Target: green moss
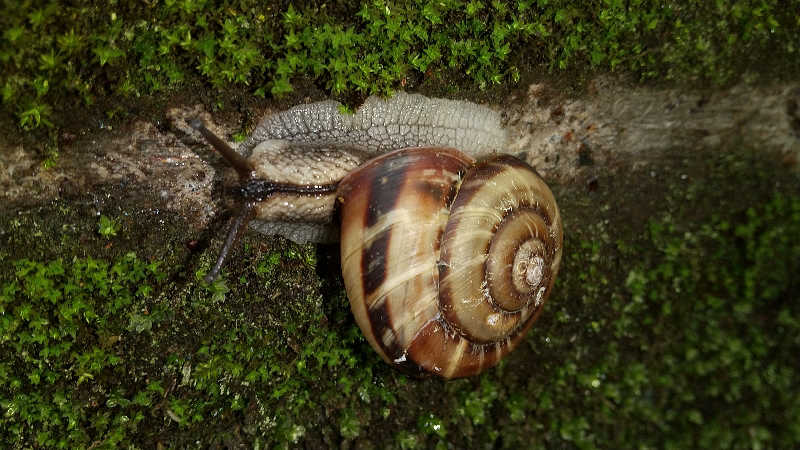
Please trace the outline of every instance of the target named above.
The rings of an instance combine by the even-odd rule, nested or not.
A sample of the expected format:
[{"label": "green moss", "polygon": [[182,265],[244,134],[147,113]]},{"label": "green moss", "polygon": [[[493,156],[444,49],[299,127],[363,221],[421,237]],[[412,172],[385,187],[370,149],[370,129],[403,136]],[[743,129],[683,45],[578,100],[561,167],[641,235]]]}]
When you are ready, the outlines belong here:
[{"label": "green moss", "polygon": [[[0,294],[0,352],[13,356],[0,364],[0,401],[4,414],[0,420],[0,439],[6,446],[21,442],[49,447],[84,447],[100,443],[107,447],[134,442],[152,442],[160,432],[151,426],[166,420],[180,440],[195,441],[197,427],[214,429],[209,437],[213,443],[229,438],[229,424],[246,419],[248,436],[271,443],[297,441],[305,435],[305,416],[322,404],[339,411],[339,430],[346,439],[360,435],[361,421],[371,419],[352,407],[375,402],[391,406],[393,394],[372,384],[372,367],[380,362],[361,354],[363,339],[351,323],[340,329],[324,325],[319,299],[300,297],[301,301],[276,305],[275,311],[255,318],[243,313],[254,300],[248,300],[247,285],[237,287],[235,300],[218,298],[219,288],[200,286],[167,302],[167,297],[156,300],[153,293],[164,288],[165,275],[156,264],[146,264],[131,253],[111,264],[89,258],[39,263],[22,259],[13,263],[14,272],[3,276]],[[276,325],[273,312],[293,318],[286,327]],[[317,284],[305,289],[310,296],[319,296]],[[272,280],[278,290],[282,281]]]},{"label": "green moss", "polygon": [[[800,230],[800,198],[772,188],[788,183],[769,168],[769,164],[749,153],[702,155],[711,159],[703,164],[694,159],[652,166],[646,170],[671,173],[648,182],[646,176],[617,187],[615,198],[595,199],[592,212],[602,211],[607,200],[620,219],[601,214],[592,224],[567,233],[571,243],[557,296],[568,302],[543,321],[548,338],[534,340],[545,353],[563,351],[563,365],[546,369],[547,385],[527,394],[536,401],[523,402],[523,412],[534,415],[527,420],[541,421],[550,440],[571,442],[579,447],[629,447],[633,441],[644,447],[705,448],[746,446],[791,447],[799,442],[798,428],[788,424],[797,420],[799,392],[790,386],[790,379],[797,376],[797,366],[790,362],[800,343],[793,322],[800,314],[796,300],[800,288],[794,275],[800,267],[800,248],[793,238]],[[664,197],[647,192],[653,187],[669,191]],[[619,240],[610,237],[602,223],[606,221]],[[553,321],[556,337],[549,334],[548,323]],[[797,186],[797,180],[789,177],[788,186]],[[650,217],[640,216],[643,208]]]},{"label": "green moss", "polygon": [[0,349],[5,356],[0,364],[0,404],[4,411],[2,422],[2,440],[7,447],[21,442],[47,447],[86,447],[96,440],[110,445],[130,439],[146,415],[152,392],[145,383],[123,384],[118,381],[127,377],[124,347],[118,343],[124,335],[131,312],[147,308],[153,285],[164,279],[157,263],[147,264],[131,253],[112,265],[89,258],[65,262],[57,260],[44,264],[23,259],[15,262],[13,278],[4,280],[0,294]]},{"label": "green moss", "polygon": [[[795,301],[798,285],[794,275],[800,268],[800,247],[793,237],[800,233],[800,198],[776,194],[760,205],[747,207],[733,218],[717,218],[688,226],[662,220],[652,221],[648,233],[658,251],[629,270],[625,284],[633,301],[620,308],[621,315],[632,322],[645,316],[647,328],[637,333],[638,348],[643,354],[643,361],[622,366],[625,384],[602,382],[602,392],[618,402],[618,412],[649,410],[645,422],[654,430],[663,429],[672,437],[667,441],[676,447],[701,445],[731,447],[740,441],[742,432],[749,432],[751,446],[791,446],[800,438],[791,427],[782,427],[781,421],[797,413],[798,392],[788,388],[797,368],[787,363],[798,349],[798,340],[790,336],[798,330],[790,323],[800,312]],[[642,396],[647,392],[659,392],[657,400]],[[637,396],[624,396],[625,392],[635,392]]]},{"label": "green moss", "polygon": [[[567,224],[564,265],[553,297],[526,342],[497,367],[476,378],[447,382],[407,378],[383,363],[367,344],[351,317],[337,268],[335,248],[300,246],[248,234],[218,284],[205,285],[193,266],[154,263],[123,250],[137,246],[136,231],[120,216],[122,232],[106,239],[89,223],[80,238],[83,250],[104,258],[82,256],[67,242],[38,263],[22,257],[47,254],[29,231],[55,236],[73,212],[54,213],[53,222],[35,222],[31,213],[13,215],[2,221],[7,252],[0,261],[0,348],[0,382],[0,447],[156,447],[159,442],[179,446],[364,446],[405,448],[552,447],[607,448],[654,447],[795,447],[800,441],[800,396],[796,356],[800,351],[799,265],[800,201],[797,178],[759,154],[727,145],[727,152],[673,152],[644,168],[627,169],[599,179],[597,190],[589,193],[554,185]],[[120,253],[103,253],[110,242]]]},{"label": "green moss", "polygon": [[309,79],[327,92],[342,97],[417,86],[424,83],[481,88],[520,80],[520,76],[541,70],[622,71],[647,79],[728,83],[749,72],[761,73],[768,66],[774,75],[796,75],[800,24],[797,14],[798,1],[759,0],[671,3],[650,1],[578,3],[564,0],[507,2],[476,0],[374,2],[275,6],[256,1],[169,0],[152,5],[126,2],[85,2],[75,5],[57,1],[9,3],[0,21],[0,70],[4,75],[0,90],[4,107],[24,130],[58,124],[75,115],[75,97],[87,105],[98,101],[106,105],[109,117],[116,115],[113,98],[137,97],[205,83],[224,93],[236,86],[256,95],[281,95],[292,91],[297,83]]}]

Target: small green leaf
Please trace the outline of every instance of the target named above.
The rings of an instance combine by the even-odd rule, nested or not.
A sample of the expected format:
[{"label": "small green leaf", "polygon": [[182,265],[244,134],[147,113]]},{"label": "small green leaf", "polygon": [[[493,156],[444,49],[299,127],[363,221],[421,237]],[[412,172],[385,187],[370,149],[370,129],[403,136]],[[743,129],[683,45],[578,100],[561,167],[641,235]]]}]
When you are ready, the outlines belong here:
[{"label": "small green leaf", "polygon": [[104,215],[102,215],[99,222],[98,227],[98,233],[104,237],[108,238],[117,234],[118,229],[118,225],[115,220],[111,219]]}]

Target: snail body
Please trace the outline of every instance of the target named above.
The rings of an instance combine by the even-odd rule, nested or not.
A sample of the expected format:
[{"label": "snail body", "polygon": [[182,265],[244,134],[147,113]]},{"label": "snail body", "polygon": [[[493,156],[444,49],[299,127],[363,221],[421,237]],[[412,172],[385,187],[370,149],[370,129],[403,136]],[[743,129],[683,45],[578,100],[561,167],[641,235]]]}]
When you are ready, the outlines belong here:
[{"label": "snail body", "polygon": [[199,124],[194,124],[239,172],[244,202],[211,275],[215,276],[235,239],[251,218],[261,232],[282,234],[298,242],[341,239],[342,274],[355,318],[370,344],[388,363],[413,374],[430,373],[446,378],[474,375],[495,364],[516,346],[541,312],[542,305],[551,291],[560,262],[563,235],[560,215],[551,191],[533,169],[519,159],[498,152],[504,148],[505,136],[496,113],[474,104],[399,93],[389,101],[371,98],[353,115],[342,115],[335,101],[303,105],[266,118],[240,147],[240,155]]},{"label": "snail body", "polygon": [[399,92],[390,98],[370,97],[352,114],[342,113],[340,103],[331,100],[299,105],[264,118],[249,137],[239,145],[237,152],[248,160],[257,172],[256,178],[293,186],[317,186],[316,191],[295,193],[286,190],[262,197],[250,227],[264,234],[279,234],[297,243],[316,242],[337,242],[340,236],[334,218],[336,185],[341,178],[371,158],[387,152],[403,148],[430,147],[456,148],[473,157],[482,157],[502,150],[507,139],[506,130],[501,126],[499,113],[466,101],[430,98],[417,94]]}]

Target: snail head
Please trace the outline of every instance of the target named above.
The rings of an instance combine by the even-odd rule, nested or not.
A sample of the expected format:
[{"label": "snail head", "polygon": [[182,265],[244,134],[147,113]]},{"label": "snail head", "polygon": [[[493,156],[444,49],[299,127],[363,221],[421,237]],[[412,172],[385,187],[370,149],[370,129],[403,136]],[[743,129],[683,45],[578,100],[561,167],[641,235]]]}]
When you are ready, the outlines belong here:
[{"label": "snail head", "polygon": [[[276,181],[259,177],[257,167],[252,160],[245,157],[231,148],[226,142],[211,131],[202,120],[195,118],[187,123],[203,135],[206,139],[223,157],[227,162],[237,173],[239,180],[237,191],[240,199],[239,211],[232,222],[219,256],[212,269],[205,278],[208,283],[217,278],[220,270],[231,249],[236,243],[252,219],[258,215],[259,204],[275,196],[308,197],[331,196],[337,185],[336,176],[329,183],[315,184],[308,184]],[[303,159],[297,164],[302,164]],[[267,163],[271,160],[266,158]]]},{"label": "snail head", "polygon": [[187,122],[190,126],[202,134],[207,141],[212,145],[235,170],[239,177],[243,198],[238,213],[232,222],[221,251],[212,269],[204,278],[207,283],[213,282],[218,276],[220,270],[231,249],[235,244],[253,216],[257,195],[261,195],[253,186],[260,181],[255,178],[255,171],[253,165],[245,158],[234,150],[223,140],[212,132],[201,119],[196,118]]}]

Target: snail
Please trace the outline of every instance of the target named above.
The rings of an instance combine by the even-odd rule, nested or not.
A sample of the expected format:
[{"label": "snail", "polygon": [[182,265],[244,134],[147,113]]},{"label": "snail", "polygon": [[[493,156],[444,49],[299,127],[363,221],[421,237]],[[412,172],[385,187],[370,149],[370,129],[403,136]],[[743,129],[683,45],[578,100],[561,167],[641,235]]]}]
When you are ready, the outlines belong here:
[{"label": "snail", "polygon": [[399,92],[388,100],[371,97],[353,114],[342,114],[338,102],[328,101],[301,105],[265,118],[235,152],[197,120],[191,122],[237,171],[241,183],[242,205],[208,278],[215,278],[232,246],[247,224],[264,233],[281,234],[297,242],[324,242],[339,239],[343,278],[353,314],[366,339],[385,361],[410,374],[432,373],[446,379],[473,375],[495,365],[518,344],[541,312],[554,283],[561,259],[563,235],[561,217],[552,192],[531,166],[503,152],[507,137],[496,111],[468,102],[432,98]]}]

